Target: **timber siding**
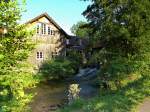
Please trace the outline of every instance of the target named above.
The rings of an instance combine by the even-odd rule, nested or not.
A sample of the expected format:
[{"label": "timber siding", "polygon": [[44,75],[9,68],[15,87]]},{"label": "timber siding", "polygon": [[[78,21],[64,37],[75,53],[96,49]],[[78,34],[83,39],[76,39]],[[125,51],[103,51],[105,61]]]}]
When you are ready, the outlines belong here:
[{"label": "timber siding", "polygon": [[[46,33],[44,34],[42,34],[42,29],[40,25],[39,33],[37,35],[37,30],[34,36],[32,38],[33,43],[37,44],[36,45],[35,48],[32,52],[28,59],[28,60],[33,66],[38,68],[42,63],[43,61],[52,59],[52,57],[57,56],[65,56],[66,54],[66,43],[65,45],[66,37],[68,36],[56,22],[54,22],[50,16],[46,13],[40,15],[26,23],[29,30],[32,29],[38,30],[37,29],[37,25],[44,24],[46,25]],[[52,31],[53,29],[54,35],[52,35],[48,34],[48,27],[50,27]],[[42,58],[37,58],[37,52],[42,52]]]}]

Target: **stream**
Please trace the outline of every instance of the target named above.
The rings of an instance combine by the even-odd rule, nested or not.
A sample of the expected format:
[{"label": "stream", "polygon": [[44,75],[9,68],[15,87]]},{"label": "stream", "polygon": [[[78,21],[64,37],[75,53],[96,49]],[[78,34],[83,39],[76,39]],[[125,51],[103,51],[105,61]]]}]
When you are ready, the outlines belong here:
[{"label": "stream", "polygon": [[61,107],[67,104],[68,104],[68,90],[70,85],[73,84],[79,84],[79,88],[81,89],[79,93],[79,97],[86,99],[91,98],[97,95],[98,95],[99,90],[97,86],[94,85],[94,82],[97,77],[96,75],[97,69],[93,68],[92,69],[88,68],[84,69],[81,69],[78,74],[73,77],[74,78],[68,79],[64,82],[57,82],[51,81],[43,83],[40,83],[37,87],[32,90],[33,93],[36,93],[35,97],[33,98],[33,102],[31,102],[30,107],[32,111],[33,112],[52,112]]}]

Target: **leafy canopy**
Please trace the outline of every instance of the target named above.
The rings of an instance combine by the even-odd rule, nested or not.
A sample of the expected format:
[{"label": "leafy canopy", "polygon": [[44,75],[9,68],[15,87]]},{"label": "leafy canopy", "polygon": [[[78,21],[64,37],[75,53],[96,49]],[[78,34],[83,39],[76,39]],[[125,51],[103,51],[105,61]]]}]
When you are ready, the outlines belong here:
[{"label": "leafy canopy", "polygon": [[85,38],[89,37],[90,29],[86,27],[83,26],[86,26],[87,23],[82,21],[77,22],[79,23],[73,25],[71,28],[71,32],[77,36],[81,38]]},{"label": "leafy canopy", "polygon": [[100,49],[99,54],[99,60],[103,63],[101,73],[102,77],[106,76],[105,77],[105,79],[112,80],[119,83],[116,85],[120,85],[120,80],[121,80],[134,74],[147,75],[149,74],[150,55],[149,50],[150,52],[150,36],[149,38],[150,32],[150,1],[148,0],[96,0],[92,0],[92,4],[88,6],[86,10],[82,13],[87,19],[89,21],[89,25],[92,29],[94,33],[93,32],[93,37],[96,38],[95,44],[97,44],[98,45]]},{"label": "leafy canopy", "polygon": [[15,0],[11,0],[8,2],[1,0],[0,3],[0,29],[5,29],[8,31],[6,32],[1,32],[0,37],[0,106],[0,111],[5,112],[23,112],[27,103],[30,102],[31,96],[24,93],[24,89],[27,88],[32,87],[36,82],[32,74],[29,70],[28,68],[29,64],[25,64],[26,58],[27,60],[28,55],[33,48],[33,44],[31,43],[30,38],[32,34],[32,32],[27,31],[25,25],[21,25],[17,22],[20,20],[22,11],[25,10],[21,7],[23,7],[24,2],[19,1]]}]

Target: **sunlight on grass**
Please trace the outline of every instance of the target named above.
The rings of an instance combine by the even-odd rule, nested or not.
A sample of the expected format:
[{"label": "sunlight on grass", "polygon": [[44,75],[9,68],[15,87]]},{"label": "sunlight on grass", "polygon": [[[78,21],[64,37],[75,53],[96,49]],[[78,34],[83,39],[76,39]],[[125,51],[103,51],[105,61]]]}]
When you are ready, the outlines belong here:
[{"label": "sunlight on grass", "polygon": [[69,112],[75,110],[79,110],[82,112],[137,112],[137,107],[146,97],[150,96],[150,77],[146,77],[137,80],[131,83],[130,83],[126,86],[120,90],[119,91],[111,92],[99,95],[99,96],[94,98],[89,101],[87,101],[79,100],[68,107],[67,107],[60,111],[58,112]]}]

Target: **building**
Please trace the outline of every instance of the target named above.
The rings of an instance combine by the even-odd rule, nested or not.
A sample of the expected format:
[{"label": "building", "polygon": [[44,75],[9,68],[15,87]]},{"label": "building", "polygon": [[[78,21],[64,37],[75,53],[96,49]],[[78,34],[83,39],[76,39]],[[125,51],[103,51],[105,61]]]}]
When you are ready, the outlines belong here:
[{"label": "building", "polygon": [[89,58],[89,53],[87,49],[88,49],[89,44],[89,40],[86,38],[81,38],[77,36],[70,36],[66,41],[66,48],[67,54],[68,56],[70,52],[74,51],[80,53],[82,57],[83,61],[83,63],[86,63],[88,58]]},{"label": "building", "polygon": [[89,42],[88,41],[87,39],[83,39],[77,36],[69,36],[69,38],[67,38],[66,43],[67,50],[73,50],[79,52],[83,52],[86,48],[87,47]]},{"label": "building", "polygon": [[29,30],[31,29],[35,29],[36,33],[35,34],[32,38],[33,43],[35,43],[36,44],[35,49],[34,49],[29,57],[28,61],[32,63],[30,64],[37,66],[35,67],[39,67],[43,61],[52,59],[53,57],[60,56],[64,57],[66,54],[66,38],[68,38],[69,37],[67,33],[46,13],[44,13],[34,18],[27,22],[26,23]]}]

